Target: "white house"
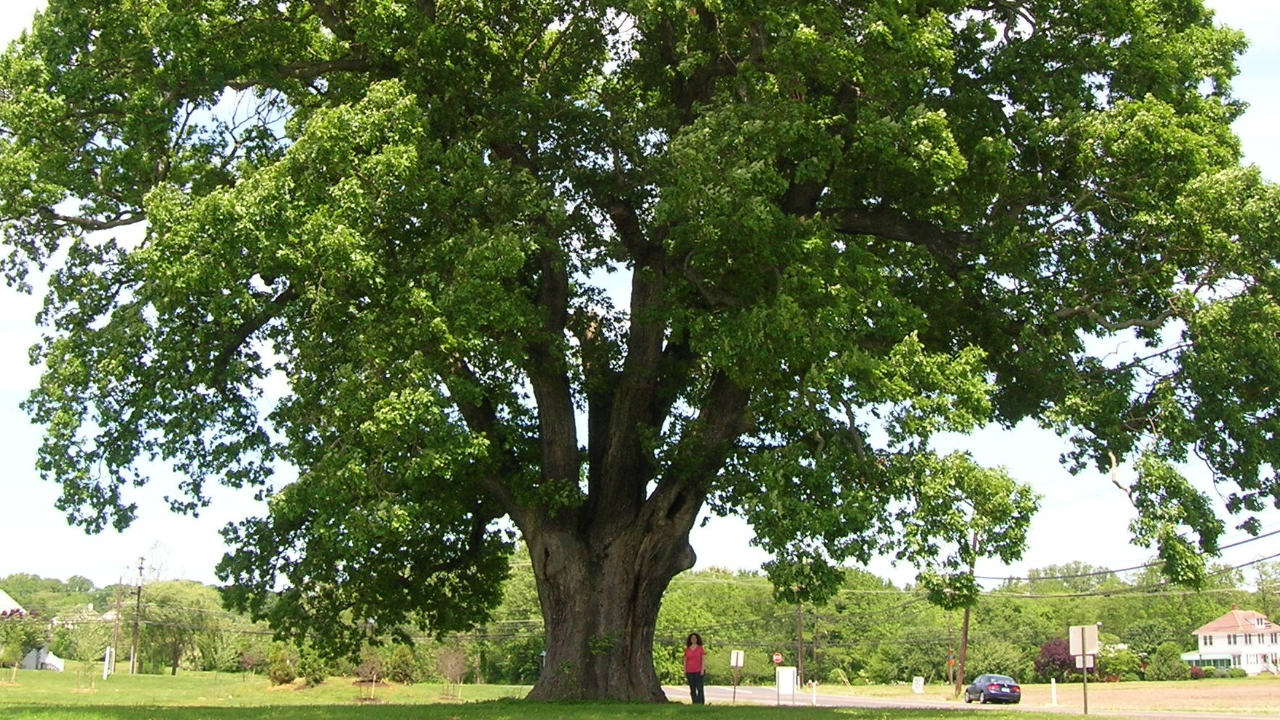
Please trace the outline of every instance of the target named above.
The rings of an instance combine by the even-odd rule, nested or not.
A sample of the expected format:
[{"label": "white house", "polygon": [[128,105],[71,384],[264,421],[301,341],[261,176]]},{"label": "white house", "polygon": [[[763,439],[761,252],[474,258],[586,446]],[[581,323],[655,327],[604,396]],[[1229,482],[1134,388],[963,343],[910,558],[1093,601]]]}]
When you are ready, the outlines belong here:
[{"label": "white house", "polygon": [[1232,610],[1195,631],[1198,641],[1198,650],[1181,654],[1183,661],[1192,666],[1224,668],[1240,668],[1252,675],[1280,670],[1280,627],[1272,623],[1263,614],[1249,610],[1240,610],[1238,606],[1233,606]]}]

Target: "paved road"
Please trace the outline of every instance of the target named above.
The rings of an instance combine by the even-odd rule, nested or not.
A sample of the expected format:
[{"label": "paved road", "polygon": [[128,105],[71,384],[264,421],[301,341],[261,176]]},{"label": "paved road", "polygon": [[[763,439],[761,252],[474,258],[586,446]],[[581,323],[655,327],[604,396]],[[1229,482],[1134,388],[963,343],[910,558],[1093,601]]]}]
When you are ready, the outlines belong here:
[{"label": "paved road", "polygon": [[[815,696],[808,691],[780,698],[772,687],[739,687],[736,691],[736,703],[796,706],[926,709],[963,713],[1013,709],[1082,716],[1081,710],[1077,708],[1021,705],[992,705],[970,704],[932,699],[853,697],[819,693]],[[1144,720],[1280,720],[1280,698],[1276,713],[1241,713],[1157,711],[1126,711],[1092,710],[1088,716],[1126,718],[1140,718]],[[707,686],[705,690],[708,704],[729,704],[735,702],[734,689],[729,686]],[[668,698],[678,702],[689,702],[689,693],[686,687],[670,686],[665,688]]]}]

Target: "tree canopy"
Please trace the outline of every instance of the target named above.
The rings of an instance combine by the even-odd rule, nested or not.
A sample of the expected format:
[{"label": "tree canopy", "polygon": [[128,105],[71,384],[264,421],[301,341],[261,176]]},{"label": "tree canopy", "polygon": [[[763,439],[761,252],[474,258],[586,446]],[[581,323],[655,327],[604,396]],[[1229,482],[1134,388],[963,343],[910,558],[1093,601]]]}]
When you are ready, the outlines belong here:
[{"label": "tree canopy", "polygon": [[[929,449],[934,434],[1032,418],[1073,439],[1076,469],[1134,458],[1135,541],[1158,548],[1172,577],[1195,583],[1225,524],[1178,468],[1193,452],[1205,460],[1242,523],[1277,498],[1276,189],[1240,163],[1231,82],[1243,34],[1216,26],[1200,0],[556,0],[283,0],[124,1],[56,0],[0,58],[0,206],[10,283],[48,269],[47,334],[32,354],[45,371],[26,408],[46,429],[38,469],[63,487],[59,507],[90,532],[130,523],[130,490],[164,462],[182,477],[170,496],[176,511],[198,512],[215,481],[270,495],[270,513],[226,531],[233,549],[220,568],[239,598],[288,633],[317,634],[339,649],[414,623],[439,633],[471,624],[496,602],[515,530],[527,540],[548,632],[547,661],[534,696],[661,699],[650,653],[659,600],[671,577],[694,564],[686,536],[705,510],[745,516],[776,560],[768,569],[781,597],[824,597],[839,585],[838,564],[888,553],[922,566],[936,588],[972,596],[964,578],[975,554],[1016,557],[1036,498],[1001,471]],[[298,481],[273,484],[273,472],[287,464]]]}]

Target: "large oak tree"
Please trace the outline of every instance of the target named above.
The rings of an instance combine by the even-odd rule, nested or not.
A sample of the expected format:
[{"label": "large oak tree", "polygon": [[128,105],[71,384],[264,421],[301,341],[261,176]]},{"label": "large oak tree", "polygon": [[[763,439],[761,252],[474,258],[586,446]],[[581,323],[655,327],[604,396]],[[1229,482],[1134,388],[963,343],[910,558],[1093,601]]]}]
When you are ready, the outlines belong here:
[{"label": "large oak tree", "polygon": [[[33,268],[48,272],[47,333],[32,354],[45,373],[27,408],[47,430],[38,468],[64,490],[59,506],[90,532],[130,523],[132,490],[161,462],[182,478],[170,496],[176,510],[198,511],[214,481],[269,494],[269,513],[226,531],[233,548],[220,570],[277,627],[338,648],[416,625],[441,633],[479,620],[495,600],[517,530],[529,547],[547,633],[547,659],[534,698],[661,699],[650,656],[655,616],[668,580],[695,562],[687,534],[705,512],[745,515],[777,562],[768,568],[782,597],[830,593],[838,564],[888,552],[918,564],[938,599],[968,597],[964,575],[975,553],[1010,558],[1020,551],[1035,497],[1001,472],[929,450],[933,434],[1032,418],[1074,438],[1077,468],[1136,458],[1137,541],[1159,546],[1171,574],[1192,582],[1224,525],[1177,469],[1193,450],[1206,459],[1242,522],[1276,498],[1279,356],[1276,350],[1276,190],[1240,164],[1230,84],[1243,35],[1217,26],[1198,0],[189,0],[55,0],[0,60],[0,198],[10,283],[25,284]],[[279,467],[297,469],[296,482],[272,485]]]}]

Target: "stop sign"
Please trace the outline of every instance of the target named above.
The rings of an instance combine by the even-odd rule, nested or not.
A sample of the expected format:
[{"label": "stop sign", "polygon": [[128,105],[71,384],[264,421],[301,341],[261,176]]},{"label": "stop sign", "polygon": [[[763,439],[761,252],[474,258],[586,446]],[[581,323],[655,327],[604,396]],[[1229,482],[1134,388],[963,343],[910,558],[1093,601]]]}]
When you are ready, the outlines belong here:
[{"label": "stop sign", "polygon": [[782,653],[776,651],[773,655],[773,661],[775,665],[780,665],[783,659]]}]

